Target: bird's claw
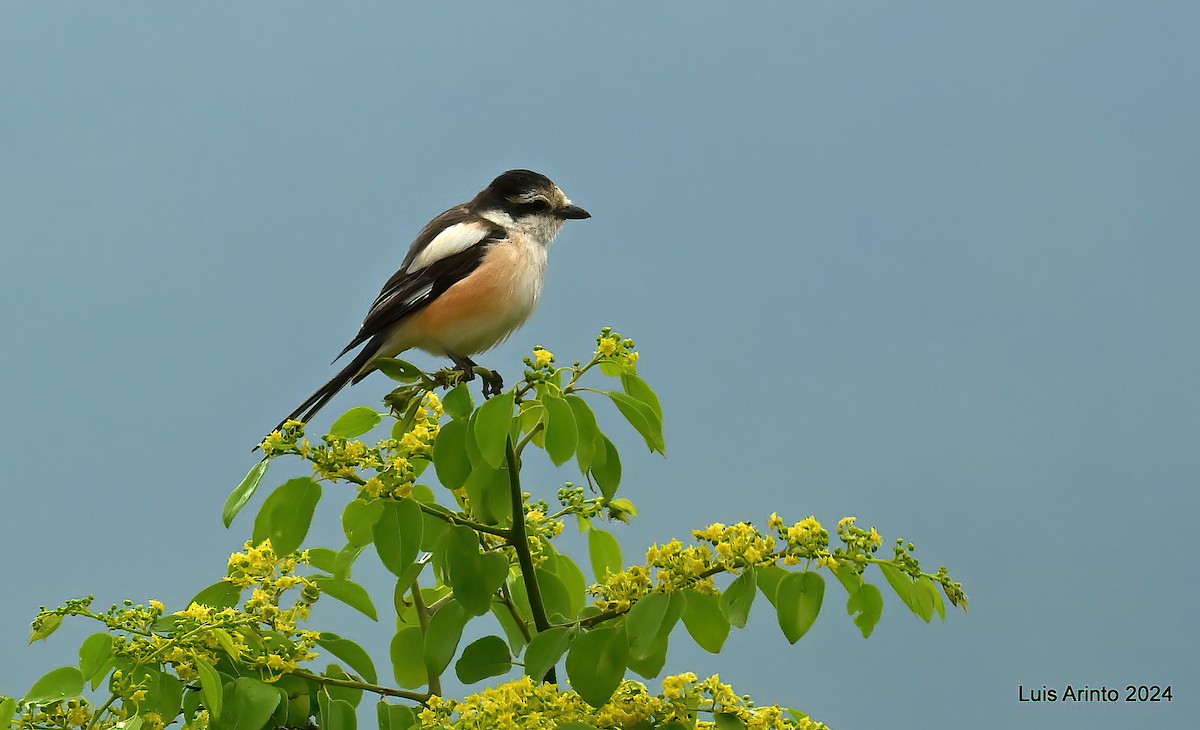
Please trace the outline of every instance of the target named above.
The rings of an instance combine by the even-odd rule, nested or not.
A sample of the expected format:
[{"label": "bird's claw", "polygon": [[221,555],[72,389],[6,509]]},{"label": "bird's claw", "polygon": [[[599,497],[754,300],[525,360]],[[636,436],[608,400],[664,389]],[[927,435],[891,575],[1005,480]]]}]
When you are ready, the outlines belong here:
[{"label": "bird's claw", "polygon": [[481,368],[479,368],[480,374],[483,380],[483,385],[482,392],[485,399],[492,397],[501,393],[504,386],[502,376],[497,372]]}]

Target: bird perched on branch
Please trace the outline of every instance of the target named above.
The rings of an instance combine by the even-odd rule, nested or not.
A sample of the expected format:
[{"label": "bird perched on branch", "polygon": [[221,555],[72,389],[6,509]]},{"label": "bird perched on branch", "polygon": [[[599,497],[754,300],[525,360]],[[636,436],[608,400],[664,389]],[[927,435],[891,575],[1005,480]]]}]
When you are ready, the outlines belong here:
[{"label": "bird perched on branch", "polygon": [[[468,381],[475,377],[475,364],[470,357],[498,345],[525,322],[536,306],[542,290],[548,247],[567,219],[589,219],[589,212],[571,203],[560,188],[543,174],[520,169],[502,173],[469,202],[451,208],[432,219],[417,236],[400,266],[382,288],[357,333],[334,361],[359,346],[364,346],[343,369],[292,412],[277,428],[292,419],[307,422],[346,385],[359,382],[373,370],[372,359],[393,356],[412,348],[449,357]],[[498,374],[484,375],[484,397],[499,393],[504,385]]]}]

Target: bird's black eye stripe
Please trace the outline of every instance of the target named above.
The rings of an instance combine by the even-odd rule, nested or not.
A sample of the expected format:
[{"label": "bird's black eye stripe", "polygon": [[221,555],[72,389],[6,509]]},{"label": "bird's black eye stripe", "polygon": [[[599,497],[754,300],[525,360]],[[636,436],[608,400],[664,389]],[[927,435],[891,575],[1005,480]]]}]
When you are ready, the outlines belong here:
[{"label": "bird's black eye stripe", "polygon": [[534,214],[547,213],[551,208],[550,203],[545,200],[536,200],[531,202],[514,204],[512,207],[513,212],[518,215]]}]

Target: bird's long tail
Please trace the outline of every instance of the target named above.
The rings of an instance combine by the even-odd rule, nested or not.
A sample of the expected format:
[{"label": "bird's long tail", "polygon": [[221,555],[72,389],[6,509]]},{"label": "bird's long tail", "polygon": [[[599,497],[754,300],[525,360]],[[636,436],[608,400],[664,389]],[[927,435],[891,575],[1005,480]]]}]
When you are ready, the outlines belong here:
[{"label": "bird's long tail", "polygon": [[379,348],[379,344],[373,340],[366,345],[348,364],[329,381],[315,392],[276,426],[276,430],[281,429],[288,420],[299,420],[306,423],[342,389],[352,381],[359,372],[370,360],[374,358]]}]

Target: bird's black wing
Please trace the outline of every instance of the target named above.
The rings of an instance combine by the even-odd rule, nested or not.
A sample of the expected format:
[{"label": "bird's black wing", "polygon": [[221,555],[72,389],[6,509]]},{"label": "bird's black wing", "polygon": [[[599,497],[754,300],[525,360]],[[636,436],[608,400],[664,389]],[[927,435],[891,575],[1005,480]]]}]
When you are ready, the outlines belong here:
[{"label": "bird's black wing", "polygon": [[339,354],[337,359],[361,344],[384,332],[397,322],[417,311],[476,269],[491,245],[505,239],[507,234],[503,228],[460,207],[443,213],[425,228],[414,243],[400,268],[385,284],[368,312],[358,333]]}]

